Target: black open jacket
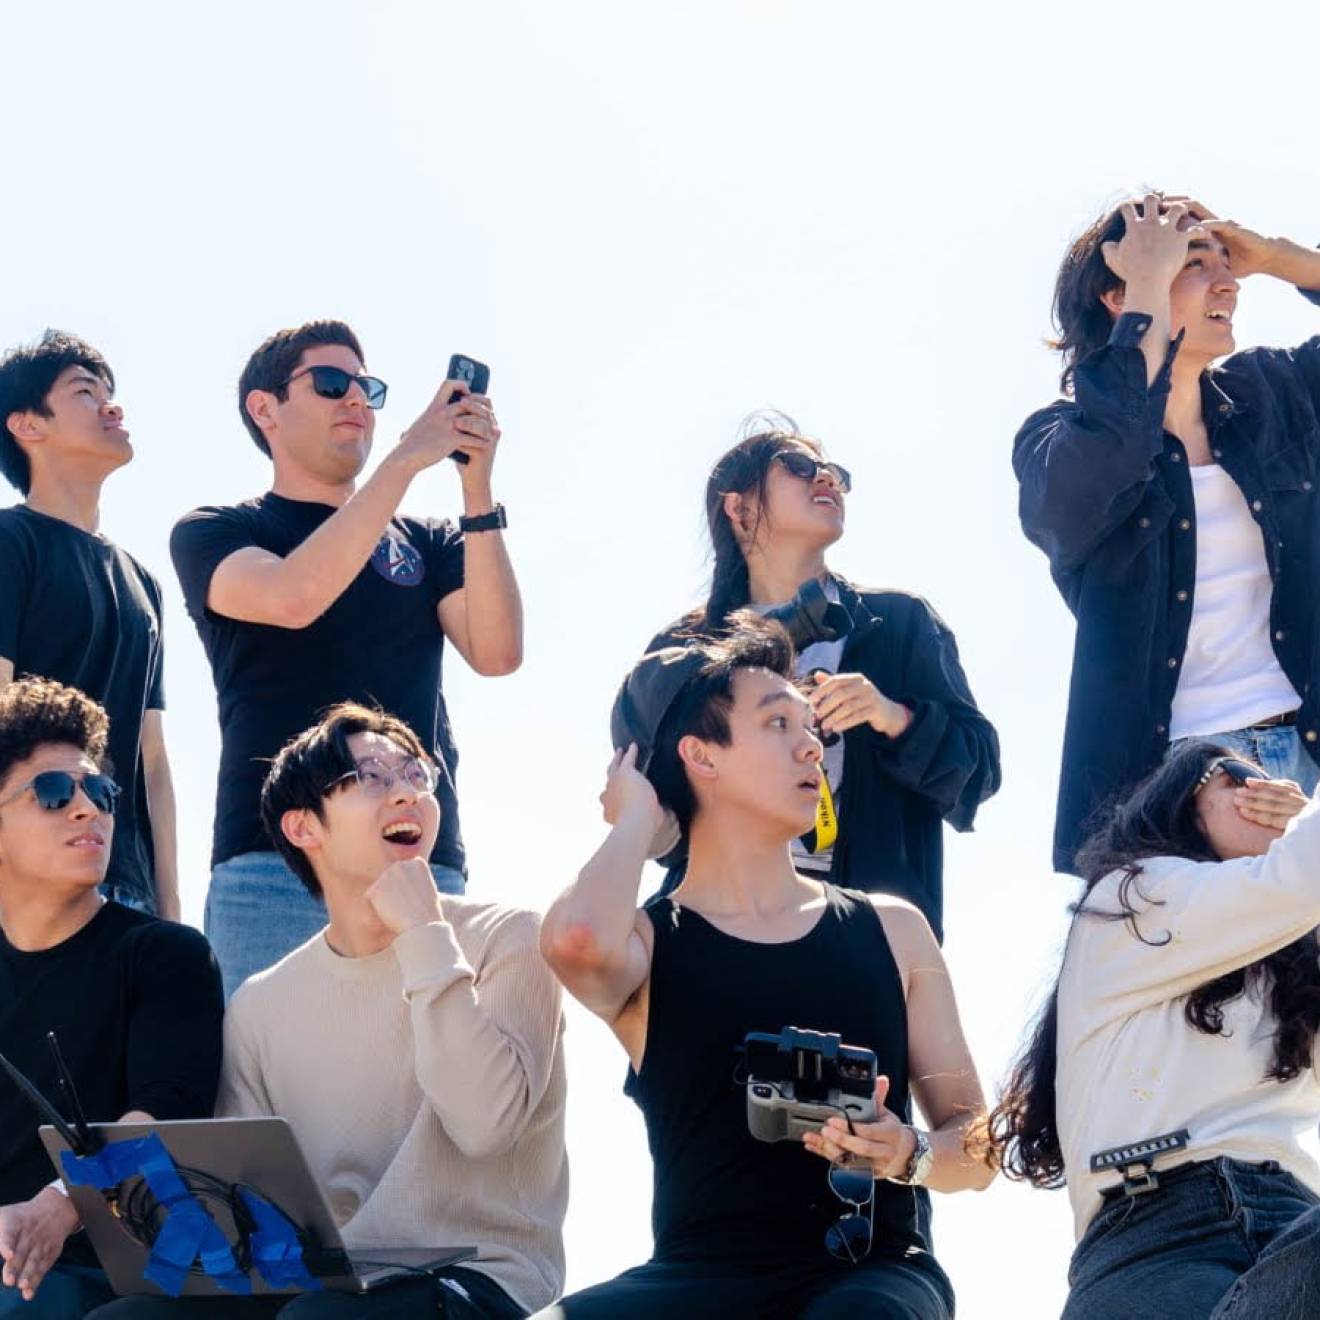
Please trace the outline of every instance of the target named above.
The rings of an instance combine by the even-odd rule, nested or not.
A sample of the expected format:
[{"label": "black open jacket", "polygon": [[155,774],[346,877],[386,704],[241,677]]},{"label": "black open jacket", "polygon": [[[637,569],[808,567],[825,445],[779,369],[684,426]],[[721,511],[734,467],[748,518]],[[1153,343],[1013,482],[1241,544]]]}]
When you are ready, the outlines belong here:
[{"label": "black open jacket", "polygon": [[[841,599],[854,621],[845,643],[838,672],[864,674],[882,694],[911,708],[913,720],[897,739],[878,734],[866,724],[846,731],[843,781],[838,801],[839,833],[834,849],[830,882],[848,889],[895,894],[919,906],[942,941],[942,820],[960,831],[971,831],[977,807],[997,791],[1001,783],[998,734],[976,705],[960,663],[954,635],[927,602],[917,596],[896,590],[865,591],[835,576]],[[655,637],[647,650],[689,644],[703,635],[685,619]],[[666,888],[676,883],[686,859],[682,845],[661,861],[671,869]]]}]

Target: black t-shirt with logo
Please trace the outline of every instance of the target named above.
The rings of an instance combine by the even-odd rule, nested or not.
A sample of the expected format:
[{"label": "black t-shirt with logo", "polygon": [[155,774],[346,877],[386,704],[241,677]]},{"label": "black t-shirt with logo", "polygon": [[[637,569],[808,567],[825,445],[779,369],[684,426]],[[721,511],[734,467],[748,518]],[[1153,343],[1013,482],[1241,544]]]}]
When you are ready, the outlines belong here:
[{"label": "black t-shirt with logo", "polygon": [[16,677],[38,674],[78,688],[102,705],[110,717],[109,752],[114,776],[122,789],[107,876],[107,887],[117,895],[151,903],[154,893],[154,861],[140,743],[143,716],[147,709],[163,709],[162,603],[159,583],[131,555],[104,537],[19,505],[0,510],[0,655],[12,661]]},{"label": "black t-shirt with logo", "polygon": [[363,570],[326,612],[302,630],[237,621],[209,610],[205,601],[214,569],[234,551],[253,545],[284,558],[337,510],[327,504],[292,500],[271,493],[235,506],[201,508],[184,517],[173,530],[170,549],[189,613],[197,627],[211,666],[217,693],[222,742],[211,864],[245,852],[271,849],[259,817],[260,790],[271,759],[288,740],[315,722],[328,706],[347,699],[374,704],[405,721],[431,751],[442,772],[437,790],[443,818],[431,861],[462,869],[464,861],[454,785],[456,753],[441,687],[444,639],[436,610],[440,600],[463,585],[464,559],[461,533],[448,521],[394,517]]}]

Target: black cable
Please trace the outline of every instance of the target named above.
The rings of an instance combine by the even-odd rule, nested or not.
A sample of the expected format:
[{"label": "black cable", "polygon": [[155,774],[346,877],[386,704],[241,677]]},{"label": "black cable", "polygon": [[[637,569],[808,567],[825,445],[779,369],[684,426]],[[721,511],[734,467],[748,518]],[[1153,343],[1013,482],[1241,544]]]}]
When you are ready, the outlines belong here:
[{"label": "black cable", "polygon": [[[257,1225],[241,1194],[244,1190],[261,1197],[257,1190],[240,1183],[230,1183],[204,1171],[177,1164],[176,1169],[186,1188],[205,1206],[218,1205],[227,1210],[234,1225],[235,1238],[227,1241],[239,1271],[246,1273],[252,1266],[251,1239]],[[138,1177],[120,1184],[116,1194],[111,1199],[112,1209],[127,1235],[149,1251],[153,1248],[163,1225],[167,1212],[144,1178]],[[293,1219],[275,1202],[263,1196],[264,1200],[293,1227],[300,1244],[306,1248],[306,1236]],[[187,1271],[193,1275],[206,1275],[204,1267],[194,1262]]]}]

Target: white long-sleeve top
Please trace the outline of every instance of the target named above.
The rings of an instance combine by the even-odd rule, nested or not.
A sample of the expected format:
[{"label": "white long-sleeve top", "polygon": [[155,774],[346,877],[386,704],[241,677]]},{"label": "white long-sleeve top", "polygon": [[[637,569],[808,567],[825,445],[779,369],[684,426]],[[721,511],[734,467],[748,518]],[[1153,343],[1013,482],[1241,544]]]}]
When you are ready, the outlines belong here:
[{"label": "white long-sleeve top", "polygon": [[534,1312],[560,1294],[564,1279],[562,1228],[569,1188],[563,1129],[565,1089],[560,988],[538,949],[539,917],[526,911],[446,896],[445,920],[410,929],[375,955],[353,959],[335,954],[322,933],[240,987],[228,1010],[218,1113],[235,1116],[278,1115],[288,1119],[350,1248],[475,1245],[478,1252],[470,1267],[487,1274],[524,1308]]},{"label": "white long-sleeve top", "polygon": [[[1283,1084],[1265,1076],[1273,1057],[1276,1021],[1267,1003],[1251,991],[1223,1006],[1224,1033],[1210,1036],[1191,1027],[1184,1016],[1187,995],[1201,985],[1283,948],[1320,924],[1320,805],[1313,799],[1262,856],[1211,863],[1168,857],[1147,860],[1129,892],[1140,930],[1149,944],[1136,937],[1127,923],[1080,914],[1070,933],[1059,986],[1056,1114],[1078,1239],[1101,1205],[1101,1191],[1122,1181],[1118,1172],[1090,1173],[1092,1154],[1187,1128],[1190,1145],[1157,1160],[1156,1172],[1187,1162],[1225,1156],[1253,1162],[1275,1160],[1320,1195],[1320,1167],[1297,1144],[1301,1132],[1314,1129],[1320,1114],[1320,1082],[1315,1065]],[[1117,913],[1120,872],[1097,883],[1085,907]]]}]

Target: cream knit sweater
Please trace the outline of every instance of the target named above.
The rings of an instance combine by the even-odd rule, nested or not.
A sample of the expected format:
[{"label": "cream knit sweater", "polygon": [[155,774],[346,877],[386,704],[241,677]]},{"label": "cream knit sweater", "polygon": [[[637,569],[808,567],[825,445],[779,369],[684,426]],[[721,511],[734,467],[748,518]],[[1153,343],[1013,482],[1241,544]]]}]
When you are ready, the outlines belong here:
[{"label": "cream knit sweater", "polygon": [[535,1311],[559,1296],[565,1276],[561,1229],[567,1205],[568,1177],[563,1131],[565,1088],[560,987],[537,951],[539,918],[531,912],[445,897],[445,921],[411,929],[378,954],[360,958],[339,957],[320,934],[238,989],[227,1014],[219,1115],[281,1115],[289,1121],[350,1248],[475,1245],[479,1255],[469,1266],[488,1275],[525,1309]]}]

